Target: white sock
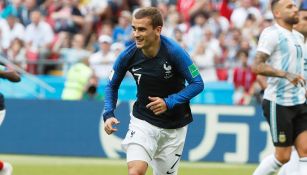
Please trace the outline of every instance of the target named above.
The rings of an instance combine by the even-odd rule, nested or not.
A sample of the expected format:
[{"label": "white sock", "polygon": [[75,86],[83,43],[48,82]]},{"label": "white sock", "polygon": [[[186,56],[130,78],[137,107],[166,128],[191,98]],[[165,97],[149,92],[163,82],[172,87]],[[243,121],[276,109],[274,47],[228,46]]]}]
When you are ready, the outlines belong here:
[{"label": "white sock", "polygon": [[6,162],[4,162],[4,164],[3,168],[0,172],[0,175],[12,175],[13,169],[12,165],[10,163]]},{"label": "white sock", "polygon": [[291,158],[290,159],[287,163],[283,165],[278,173],[278,175],[294,175],[298,173],[299,167],[298,168],[299,161],[299,157],[297,151],[293,150],[291,154]]},{"label": "white sock", "polygon": [[254,172],[253,175],[272,175],[277,172],[277,171],[282,165],[275,157],[273,154],[266,157],[266,158],[261,161],[259,165]]},{"label": "white sock", "polygon": [[303,157],[299,159],[299,175],[307,175],[307,157]]}]

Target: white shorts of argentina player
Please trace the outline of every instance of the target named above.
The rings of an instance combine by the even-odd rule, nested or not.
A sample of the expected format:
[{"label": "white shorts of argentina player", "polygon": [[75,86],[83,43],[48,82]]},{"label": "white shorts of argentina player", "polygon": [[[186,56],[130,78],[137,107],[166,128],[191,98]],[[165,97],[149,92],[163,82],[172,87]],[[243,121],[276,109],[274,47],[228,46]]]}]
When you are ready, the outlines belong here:
[{"label": "white shorts of argentina player", "polygon": [[4,110],[0,110],[0,126],[1,126],[4,120],[6,112],[5,108]]},{"label": "white shorts of argentina player", "polygon": [[137,160],[141,160],[147,162],[153,169],[154,175],[169,175],[167,174],[177,175],[179,164],[183,149],[187,131],[187,125],[181,128],[175,129],[166,129],[157,127],[147,122],[134,117],[132,114],[130,114],[131,118],[128,131],[125,138],[122,143],[122,147],[127,153],[127,162]]}]

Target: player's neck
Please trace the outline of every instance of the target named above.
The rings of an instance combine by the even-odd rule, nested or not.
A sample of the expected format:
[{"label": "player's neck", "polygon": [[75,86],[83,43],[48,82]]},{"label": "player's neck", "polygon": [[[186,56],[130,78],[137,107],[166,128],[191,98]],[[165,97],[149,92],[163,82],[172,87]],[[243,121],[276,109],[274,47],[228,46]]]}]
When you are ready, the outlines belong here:
[{"label": "player's neck", "polygon": [[145,56],[151,58],[155,57],[158,53],[160,48],[160,40],[159,38],[156,42],[152,43],[152,45],[150,47],[145,49],[143,47],[142,51]]},{"label": "player's neck", "polygon": [[277,20],[277,24],[286,29],[287,31],[288,29],[291,33],[293,29],[293,25],[291,24],[286,23],[283,21],[281,21]]}]

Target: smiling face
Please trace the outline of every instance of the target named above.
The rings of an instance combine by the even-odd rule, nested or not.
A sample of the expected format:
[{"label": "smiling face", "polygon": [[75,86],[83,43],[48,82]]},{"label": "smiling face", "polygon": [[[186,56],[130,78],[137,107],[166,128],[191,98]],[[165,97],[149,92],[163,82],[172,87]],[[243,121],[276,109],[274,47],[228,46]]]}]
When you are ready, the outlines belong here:
[{"label": "smiling face", "polygon": [[132,20],[133,36],[135,40],[137,48],[146,50],[147,49],[148,49],[158,41],[158,39],[160,36],[162,28],[162,26],[153,27],[151,19],[148,17],[138,19],[134,18]]}]

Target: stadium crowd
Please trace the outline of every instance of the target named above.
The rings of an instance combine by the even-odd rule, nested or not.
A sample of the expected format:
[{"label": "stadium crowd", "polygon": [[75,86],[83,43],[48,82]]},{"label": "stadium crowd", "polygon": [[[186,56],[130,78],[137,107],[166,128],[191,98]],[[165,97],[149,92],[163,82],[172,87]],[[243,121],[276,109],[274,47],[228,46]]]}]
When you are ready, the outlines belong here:
[{"label": "stadium crowd", "polygon": [[30,73],[35,74],[67,75],[70,68],[75,64],[88,58],[88,65],[93,71],[95,76],[99,79],[107,78],[116,57],[132,41],[132,29],[130,25],[133,10],[145,6],[157,6],[164,16],[163,34],[172,38],[182,45],[192,57],[199,68],[205,82],[224,81],[234,82],[235,91],[234,100],[236,104],[249,104],[251,97],[259,87],[255,89],[256,76],[251,72],[250,67],[254,57],[258,38],[261,31],[266,27],[272,24],[273,17],[269,7],[270,1],[266,0],[0,0],[0,48],[3,56]]}]

